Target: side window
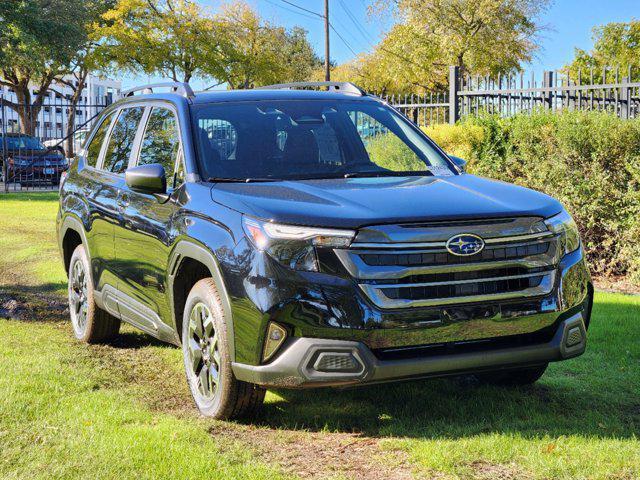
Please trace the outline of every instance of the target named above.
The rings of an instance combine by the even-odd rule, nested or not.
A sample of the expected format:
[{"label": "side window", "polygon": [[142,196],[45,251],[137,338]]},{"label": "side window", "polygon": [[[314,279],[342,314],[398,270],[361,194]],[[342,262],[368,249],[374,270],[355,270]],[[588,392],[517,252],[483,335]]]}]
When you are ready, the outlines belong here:
[{"label": "side window", "polygon": [[147,123],[145,132],[141,143],[138,164],[141,165],[155,163],[161,164],[165,170],[167,178],[167,184],[174,187],[176,160],[180,157],[180,137],[178,127],[177,120],[174,114],[171,110],[160,107],[153,107]]},{"label": "side window", "polygon": [[115,173],[122,173],[126,170],[138,126],[143,113],[143,107],[135,107],[121,110],[110,136],[106,151],[102,168],[107,171]]},{"label": "side window", "polygon": [[95,167],[102,146],[113,116],[113,111],[103,119],[95,134],[86,149],[85,160],[86,164],[90,166]]}]

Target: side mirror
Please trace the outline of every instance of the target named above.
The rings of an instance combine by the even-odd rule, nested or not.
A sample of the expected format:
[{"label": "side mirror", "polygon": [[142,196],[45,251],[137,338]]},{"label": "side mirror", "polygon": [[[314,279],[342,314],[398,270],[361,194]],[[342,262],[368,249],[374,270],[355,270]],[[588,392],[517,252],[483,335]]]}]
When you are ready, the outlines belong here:
[{"label": "side mirror", "polygon": [[163,166],[159,164],[146,164],[127,169],[125,173],[125,180],[127,185],[134,191],[141,193],[160,195],[166,194],[167,187],[165,170]]},{"label": "side mirror", "polygon": [[461,171],[466,172],[467,162],[467,161],[461,158],[455,156],[449,155],[449,157],[453,162],[455,165],[461,169]]}]

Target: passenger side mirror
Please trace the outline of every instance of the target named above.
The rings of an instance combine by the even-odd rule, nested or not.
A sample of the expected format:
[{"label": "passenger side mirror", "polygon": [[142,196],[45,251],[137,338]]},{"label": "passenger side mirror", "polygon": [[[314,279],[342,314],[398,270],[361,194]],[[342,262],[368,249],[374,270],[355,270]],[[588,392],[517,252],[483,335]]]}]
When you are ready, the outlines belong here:
[{"label": "passenger side mirror", "polygon": [[451,155],[449,155],[449,157],[453,162],[455,165],[461,169],[461,171],[466,172],[467,162],[467,161],[461,158]]},{"label": "passenger side mirror", "polygon": [[134,191],[142,193],[164,196],[167,190],[167,186],[165,170],[163,166],[159,164],[145,164],[127,169],[125,173],[125,180],[127,185]]}]

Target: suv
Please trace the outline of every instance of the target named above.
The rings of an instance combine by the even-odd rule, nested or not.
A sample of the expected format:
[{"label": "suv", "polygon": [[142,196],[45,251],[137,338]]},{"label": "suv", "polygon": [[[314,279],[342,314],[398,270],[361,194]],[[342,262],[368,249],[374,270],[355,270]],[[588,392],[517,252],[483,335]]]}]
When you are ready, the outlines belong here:
[{"label": "suv", "polygon": [[593,289],[576,225],[558,201],[536,191],[464,173],[463,161],[447,155],[416,126],[384,102],[347,83],[316,82],[273,86],[255,90],[193,93],[187,84],[170,84],[170,93],[131,92],[103,112],[61,185],[57,227],[60,250],[69,279],[70,316],[76,338],[89,343],[104,341],[118,334],[121,320],[182,349],[187,381],[198,409],[205,415],[223,419],[252,414],[262,403],[266,388],[338,387],[467,373],[491,383],[517,385],[534,383],[551,363],[584,353],[592,303]]}]

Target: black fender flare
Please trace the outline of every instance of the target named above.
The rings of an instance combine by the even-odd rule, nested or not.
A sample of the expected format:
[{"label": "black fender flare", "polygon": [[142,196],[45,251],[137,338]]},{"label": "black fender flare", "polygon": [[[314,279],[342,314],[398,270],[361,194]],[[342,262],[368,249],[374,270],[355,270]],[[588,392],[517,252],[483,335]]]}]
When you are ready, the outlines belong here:
[{"label": "black fender flare", "polygon": [[80,237],[89,261],[91,261],[91,254],[89,249],[84,226],[82,222],[76,217],[70,214],[68,214],[62,218],[58,232],[58,247],[61,254],[61,258],[64,266],[65,259],[64,258],[64,238],[69,230],[75,231]]},{"label": "black fender flare", "polygon": [[229,349],[232,361],[235,361],[235,341],[233,319],[231,305],[229,297],[220,268],[219,263],[214,253],[200,244],[190,240],[181,240],[176,244],[171,253],[168,265],[168,284],[171,312],[173,319],[173,326],[179,344],[181,333],[177,331],[177,320],[175,317],[175,311],[173,289],[174,280],[180,265],[185,258],[195,260],[205,265],[208,269],[219,293],[222,303],[222,307],[226,317],[230,320],[227,326]]}]

